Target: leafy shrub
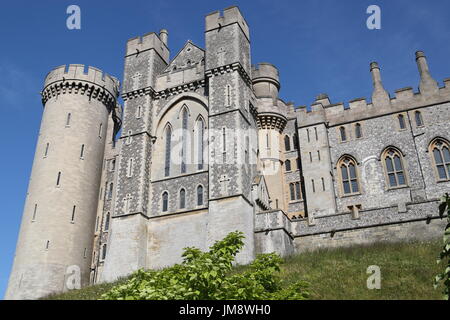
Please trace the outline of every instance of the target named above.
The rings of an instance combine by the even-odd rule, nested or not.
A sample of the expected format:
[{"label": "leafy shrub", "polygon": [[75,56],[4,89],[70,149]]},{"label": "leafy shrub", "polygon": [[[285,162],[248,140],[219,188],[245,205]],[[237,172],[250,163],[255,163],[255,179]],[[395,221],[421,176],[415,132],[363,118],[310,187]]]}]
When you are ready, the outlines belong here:
[{"label": "leafy shrub", "polygon": [[161,300],[184,299],[191,300],[232,299],[241,300],[268,299],[286,300],[291,299],[300,300],[307,299],[309,295],[306,289],[309,285],[302,280],[284,288],[282,282],[276,273],[280,271],[281,258],[275,253],[258,255],[254,261],[243,272],[235,274],[231,273],[234,259],[237,253],[242,249],[244,236],[241,232],[236,231],[229,234],[222,240],[215,243],[207,253],[193,247],[183,249],[183,263],[157,271],[153,270],[145,271],[141,269],[135,272],[125,284],[118,285],[103,295],[101,299],[112,300]]},{"label": "leafy shrub", "polygon": [[447,212],[447,224],[444,231],[444,235],[443,239],[444,245],[439,258],[437,261],[438,264],[442,262],[447,264],[445,269],[442,273],[438,274],[435,278],[434,288],[437,288],[442,281],[444,285],[444,289],[443,291],[444,295],[444,299],[450,300],[450,197],[447,193],[443,198],[439,208],[439,212],[441,219],[444,217],[445,212]]}]

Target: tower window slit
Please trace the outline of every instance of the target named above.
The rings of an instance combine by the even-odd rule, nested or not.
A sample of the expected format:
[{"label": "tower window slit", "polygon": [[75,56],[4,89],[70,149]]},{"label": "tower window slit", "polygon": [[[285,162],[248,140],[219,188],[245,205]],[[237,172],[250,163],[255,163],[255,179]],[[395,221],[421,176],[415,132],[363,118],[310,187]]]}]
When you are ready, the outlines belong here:
[{"label": "tower window slit", "polygon": [[46,146],[44,156],[45,157],[49,156],[48,155],[49,147],[49,143],[47,143]]},{"label": "tower window slit", "polygon": [[32,217],[32,221],[35,221],[36,220],[37,210],[37,204],[35,204],[34,207],[33,216]]},{"label": "tower window slit", "polygon": [[57,180],[56,185],[56,186],[60,186],[61,174],[61,172],[58,172]]},{"label": "tower window slit", "polygon": [[76,207],[74,204],[72,211],[71,222],[74,222],[75,220]]}]

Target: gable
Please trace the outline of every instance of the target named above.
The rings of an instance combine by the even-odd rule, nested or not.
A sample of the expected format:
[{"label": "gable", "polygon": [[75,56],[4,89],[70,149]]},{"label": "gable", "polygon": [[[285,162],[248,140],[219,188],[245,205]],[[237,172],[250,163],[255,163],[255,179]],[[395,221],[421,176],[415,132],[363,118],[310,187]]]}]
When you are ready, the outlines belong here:
[{"label": "gable", "polygon": [[205,54],[204,50],[194,44],[189,40],[184,46],[172,60],[163,72],[171,72],[193,67],[199,64],[204,64],[204,58]]}]

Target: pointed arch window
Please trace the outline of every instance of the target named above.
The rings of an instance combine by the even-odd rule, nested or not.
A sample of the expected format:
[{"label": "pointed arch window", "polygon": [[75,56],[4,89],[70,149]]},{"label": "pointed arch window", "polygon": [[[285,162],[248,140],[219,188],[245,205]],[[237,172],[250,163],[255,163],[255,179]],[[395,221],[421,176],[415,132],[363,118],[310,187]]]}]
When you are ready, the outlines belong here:
[{"label": "pointed arch window", "polygon": [[357,139],[362,138],[362,130],[360,122],[359,124],[358,122],[355,126],[355,136]]},{"label": "pointed arch window", "polygon": [[405,186],[407,185],[404,171],[403,158],[401,154],[398,150],[393,148],[389,148],[383,153],[383,157],[385,166],[385,170],[388,184],[390,188]]},{"label": "pointed arch window", "polygon": [[182,158],[181,167],[181,173],[186,173],[187,147],[187,142],[188,116],[188,112],[186,108],[184,108],[182,112],[182,149],[181,154]]},{"label": "pointed arch window", "polygon": [[406,126],[405,119],[403,114],[399,114],[398,117],[399,124],[399,128],[402,130],[406,128]]},{"label": "pointed arch window", "polygon": [[284,139],[285,147],[285,151],[289,151],[291,150],[290,139],[288,135],[286,135]]},{"label": "pointed arch window", "polygon": [[346,195],[356,194],[359,193],[359,185],[357,173],[357,165],[356,160],[348,156],[346,156],[340,160],[338,166],[340,172],[340,176],[341,180],[343,194]]},{"label": "pointed arch window", "polygon": [[298,149],[299,148],[298,139],[298,135],[295,133],[293,136],[293,145],[294,149]]},{"label": "pointed arch window", "polygon": [[105,219],[104,231],[108,231],[109,230],[110,220],[110,213],[108,212]]},{"label": "pointed arch window", "polygon": [[102,260],[105,260],[106,256],[107,246],[107,244],[104,244],[102,248]]},{"label": "pointed arch window", "polygon": [[182,209],[186,208],[186,193],[185,189],[181,189],[179,193],[179,208]]},{"label": "pointed arch window", "polygon": [[108,195],[107,199],[109,200],[112,199],[113,191],[113,183],[111,182],[108,189]]},{"label": "pointed arch window", "polygon": [[430,144],[430,150],[433,155],[434,166],[438,177],[438,181],[450,181],[450,146],[448,142],[442,139],[437,139]]},{"label": "pointed arch window", "polygon": [[198,170],[203,170],[204,166],[204,160],[203,156],[204,148],[204,141],[203,143],[204,135],[204,122],[202,118],[199,118],[197,122],[197,146]]},{"label": "pointed arch window", "polygon": [[420,111],[417,111],[414,113],[415,117],[416,126],[419,127],[423,126],[424,125],[422,115]]},{"label": "pointed arch window", "polygon": [[290,183],[289,187],[290,191],[290,199],[291,201],[295,201],[295,187],[294,183]]},{"label": "pointed arch window", "polygon": [[300,182],[294,182],[289,184],[290,194],[290,200],[292,201],[301,200],[302,196],[301,195],[301,189]]},{"label": "pointed arch window", "polygon": [[347,141],[346,131],[344,127],[341,127],[339,128],[341,141],[343,142]]},{"label": "pointed arch window", "polygon": [[287,171],[291,171],[292,167],[291,169],[291,162],[290,160],[286,160],[285,163],[285,170]]},{"label": "pointed arch window", "polygon": [[165,134],[165,175],[166,177],[170,175],[170,171],[171,153],[171,141],[172,131],[170,126],[167,126]]},{"label": "pointed arch window", "polygon": [[163,212],[167,212],[168,210],[168,205],[169,197],[168,192],[164,192],[162,195],[162,210]]},{"label": "pointed arch window", "polygon": [[199,185],[197,188],[197,205],[199,206],[203,205],[203,186]]}]

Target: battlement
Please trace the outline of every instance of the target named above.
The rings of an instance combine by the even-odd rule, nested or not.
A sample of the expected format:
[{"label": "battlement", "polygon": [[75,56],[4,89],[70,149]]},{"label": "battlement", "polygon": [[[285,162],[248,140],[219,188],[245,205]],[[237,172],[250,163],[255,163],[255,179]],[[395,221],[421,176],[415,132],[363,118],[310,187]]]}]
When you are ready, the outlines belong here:
[{"label": "battlement", "polygon": [[273,82],[279,89],[280,87],[279,76],[279,72],[277,68],[272,64],[268,63],[259,63],[256,65],[252,65],[252,79],[253,83],[256,83],[262,81],[268,82],[266,81]]},{"label": "battlement", "polygon": [[273,65],[269,63],[260,63],[257,65],[252,65],[252,81],[254,90],[257,97],[271,97],[275,99],[278,97],[278,93],[280,88],[279,75],[278,69]]},{"label": "battlement", "polygon": [[126,56],[135,55],[148,50],[154,49],[162,58],[166,63],[169,63],[169,49],[167,46],[167,41],[168,33],[164,28],[160,34],[162,36],[162,40],[160,36],[153,32],[148,33],[142,36],[139,36],[128,40],[126,46]]},{"label": "battlement", "polygon": [[205,19],[205,32],[217,29],[236,23],[239,25],[248,40],[250,39],[249,32],[249,28],[238,7],[236,6],[232,6],[223,10],[223,14],[219,11],[215,11],[207,15]]},{"label": "battlement", "polygon": [[[374,92],[372,96],[372,101],[368,102],[366,98],[359,98],[350,100],[347,105],[343,102],[332,104],[327,96],[322,96],[318,97],[308,110],[304,109],[296,109],[295,112],[299,120],[300,126],[305,126],[312,125],[318,122],[326,122],[332,125],[360,120],[392,113],[400,112],[429,105],[450,102],[450,79],[448,78],[443,80],[444,86],[436,89],[421,85],[418,92],[414,92],[412,87],[403,88],[396,90],[394,95],[389,95],[382,86],[380,74],[380,70],[376,62],[371,62],[370,67],[374,84]],[[417,59],[423,59],[418,61],[418,65],[421,76],[421,83],[423,83],[424,74],[428,79],[432,79],[427,67],[424,54],[421,52],[416,53]],[[383,99],[383,93],[385,98]]]},{"label": "battlement", "polygon": [[63,65],[55,68],[48,73],[45,79],[44,88],[51,84],[56,82],[63,81],[80,80],[92,83],[104,88],[108,91],[115,97],[117,97],[119,90],[120,83],[118,79],[105,73],[101,70],[97,68],[80,64],[71,64],[67,66]]}]

